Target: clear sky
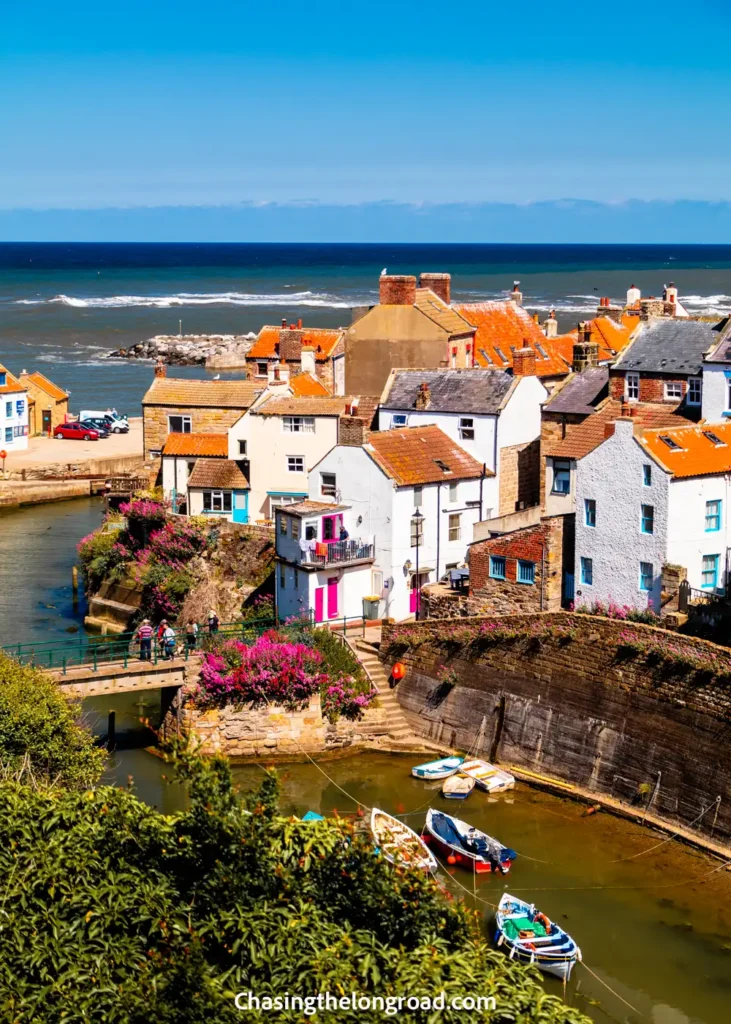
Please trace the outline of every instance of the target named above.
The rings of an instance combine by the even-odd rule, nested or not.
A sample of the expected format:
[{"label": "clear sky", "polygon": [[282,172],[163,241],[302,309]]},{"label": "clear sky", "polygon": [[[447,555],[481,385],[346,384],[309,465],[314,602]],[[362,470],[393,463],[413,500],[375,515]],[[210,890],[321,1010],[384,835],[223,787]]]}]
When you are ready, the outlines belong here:
[{"label": "clear sky", "polygon": [[354,3],[229,0],[126,0],[112,5],[82,0],[3,0],[0,50],[0,210],[210,206],[311,201],[329,204],[356,204],[386,200],[411,203],[530,203],[568,198],[614,203],[630,200],[731,200],[731,61],[731,4],[722,0],[614,2],[607,4],[530,0],[511,5],[483,0]]}]

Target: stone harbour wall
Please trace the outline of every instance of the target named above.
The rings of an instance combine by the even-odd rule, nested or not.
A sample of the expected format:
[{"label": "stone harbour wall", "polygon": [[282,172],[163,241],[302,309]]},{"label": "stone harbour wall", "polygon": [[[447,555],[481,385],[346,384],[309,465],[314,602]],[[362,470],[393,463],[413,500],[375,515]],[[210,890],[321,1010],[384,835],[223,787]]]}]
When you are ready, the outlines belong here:
[{"label": "stone harbour wall", "polygon": [[[404,662],[408,670],[396,693],[407,719],[418,735],[449,748],[467,750],[477,744],[477,756],[493,758],[630,802],[658,787],[650,809],[664,818],[688,825],[706,808],[712,808],[696,827],[708,834],[713,826],[715,798],[721,798],[713,834],[720,842],[731,837],[731,682],[692,671],[661,671],[642,656],[627,656],[624,644],[629,631],[643,642],[669,648],[678,641],[695,656],[714,659],[723,667],[731,667],[731,650],[695,638],[678,636],[652,626],[564,613],[545,613],[400,625],[384,623],[382,645],[387,669],[395,659]],[[508,630],[529,630],[536,624],[550,629],[540,642],[505,639],[470,655],[463,645],[443,646],[443,639],[450,629],[462,629],[488,620]],[[421,645],[389,654],[387,646],[393,634],[416,637]]]}]

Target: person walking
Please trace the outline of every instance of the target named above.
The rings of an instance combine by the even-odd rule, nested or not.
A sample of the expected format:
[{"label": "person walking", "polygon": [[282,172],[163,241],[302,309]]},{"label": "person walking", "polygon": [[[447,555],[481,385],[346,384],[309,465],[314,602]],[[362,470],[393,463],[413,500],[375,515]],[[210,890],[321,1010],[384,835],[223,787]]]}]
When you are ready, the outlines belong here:
[{"label": "person walking", "polygon": [[136,636],[139,642],[140,648],[140,660],[151,660],[151,654],[153,630],[148,618],[144,619],[138,629]]},{"label": "person walking", "polygon": [[193,620],[188,620],[186,627],[186,636],[187,646],[189,651],[195,650],[197,646],[199,628],[197,623]]},{"label": "person walking", "polygon": [[214,610],[210,610],[208,617],[208,628],[209,634],[217,634],[219,627],[219,618]]},{"label": "person walking", "polygon": [[166,626],[163,636],[164,657],[168,661],[174,657],[176,644],[176,636],[174,631],[171,626],[167,625]]},{"label": "person walking", "polygon": [[164,654],[164,634],[167,627],[167,619],[162,619],[158,627],[155,635],[156,641],[156,647],[157,655],[161,655]]}]

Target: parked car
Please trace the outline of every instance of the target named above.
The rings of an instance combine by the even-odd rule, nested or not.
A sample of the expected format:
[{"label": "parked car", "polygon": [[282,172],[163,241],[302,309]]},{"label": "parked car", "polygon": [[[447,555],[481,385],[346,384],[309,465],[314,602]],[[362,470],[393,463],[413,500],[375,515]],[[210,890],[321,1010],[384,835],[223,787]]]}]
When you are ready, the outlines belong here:
[{"label": "parked car", "polygon": [[125,433],[129,431],[129,424],[127,418],[119,415],[114,409],[109,409],[105,411],[101,410],[82,410],[79,414],[79,420],[101,420],[108,421],[110,431],[114,433]]},{"label": "parked car", "polygon": [[92,430],[96,430],[101,438],[105,438],[109,437],[110,430],[106,420],[90,419],[86,419],[81,421],[80,420],[81,425],[91,429]]},{"label": "parked car", "polygon": [[58,425],[55,429],[54,433],[55,439],[78,439],[87,441],[92,440],[98,440],[100,436],[99,432],[95,429],[84,425],[81,421],[75,421]]}]

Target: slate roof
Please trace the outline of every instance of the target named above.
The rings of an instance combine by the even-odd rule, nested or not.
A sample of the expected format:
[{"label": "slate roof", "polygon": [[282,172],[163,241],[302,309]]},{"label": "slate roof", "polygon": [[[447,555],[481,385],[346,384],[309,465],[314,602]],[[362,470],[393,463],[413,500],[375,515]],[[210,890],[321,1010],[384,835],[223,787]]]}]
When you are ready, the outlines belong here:
[{"label": "slate roof", "polygon": [[641,371],[645,372],[688,375],[701,374],[703,354],[719,341],[719,331],[726,321],[712,322],[697,320],[662,318],[643,322],[635,333],[634,339],[614,364],[614,368],[623,371]]},{"label": "slate roof", "polygon": [[[312,345],[315,349],[315,357],[317,361],[324,361],[332,357],[334,351],[343,334],[342,329],[310,328],[301,328],[303,346]],[[263,326],[247,355],[247,360],[264,359],[274,358],[279,352],[279,338],[281,327],[271,326]]]},{"label": "slate roof", "polygon": [[597,403],[604,397],[608,387],[609,368],[605,366],[588,368],[580,373],[573,373],[564,383],[559,385],[557,389],[544,405],[544,412],[589,415],[595,412]]},{"label": "slate roof", "polygon": [[712,363],[727,362],[731,362],[731,317],[727,317],[718,327],[721,335],[720,340],[716,342],[715,346],[709,355],[707,356],[706,361]]},{"label": "slate roof", "polygon": [[163,450],[163,455],[169,456],[192,457],[198,457],[205,456],[209,457],[228,458],[228,438],[227,434],[203,433],[173,433],[168,435]]},{"label": "slate roof", "polygon": [[238,463],[231,460],[224,460],[200,458],[196,462],[193,470],[188,479],[188,488],[194,488],[249,489],[249,484]]},{"label": "slate roof", "polygon": [[142,405],[157,405],[179,407],[192,407],[248,409],[265,387],[262,383],[243,380],[218,381],[175,378],[155,378],[142,401]]},{"label": "slate roof", "polygon": [[[587,322],[591,331],[591,341],[599,345],[598,356],[599,361],[603,363],[612,362],[620,352],[624,350],[629,343],[631,336],[640,324],[639,316],[624,314],[621,324],[617,324],[614,320],[606,316],[599,316]],[[578,329],[564,335],[560,335],[550,340],[553,350],[561,355],[568,363],[573,363],[573,347],[578,339]]]},{"label": "slate roof", "polygon": [[457,304],[452,307],[476,328],[474,347],[475,362],[485,368],[512,369],[514,351],[527,346],[536,352],[536,374],[539,378],[561,376],[570,372],[571,358],[565,358],[524,307],[518,305],[512,300],[496,300],[477,303]]},{"label": "slate roof", "polygon": [[381,402],[381,407],[390,410],[415,410],[417,396],[423,383],[429,385],[430,399],[424,411],[430,412],[492,414],[499,412],[505,398],[516,380],[504,370],[472,369],[416,370],[394,370],[389,377]]},{"label": "slate roof", "polygon": [[[669,471],[677,478],[682,478],[729,473],[731,469],[731,423],[705,424],[669,430],[645,430],[637,440],[659,464]],[[671,439],[680,449],[673,448],[662,441],[663,436]]]},{"label": "slate roof", "polygon": [[[605,426],[622,416],[621,402],[610,398],[599,409],[580,424],[569,428],[565,438],[547,442],[542,448],[542,454],[551,457],[570,459],[581,459],[599,446],[605,438]],[[693,425],[692,421],[674,407],[660,404],[638,403],[632,407],[637,428],[661,428],[668,429]]]},{"label": "slate roof", "polygon": [[[387,476],[399,486],[419,485],[437,482],[479,478],[482,474],[482,465],[436,426],[402,428],[371,434],[367,443],[363,446]],[[494,472],[487,470],[486,476],[494,476]]]}]

